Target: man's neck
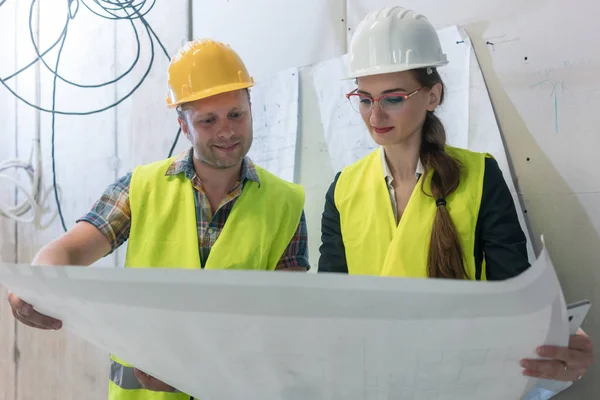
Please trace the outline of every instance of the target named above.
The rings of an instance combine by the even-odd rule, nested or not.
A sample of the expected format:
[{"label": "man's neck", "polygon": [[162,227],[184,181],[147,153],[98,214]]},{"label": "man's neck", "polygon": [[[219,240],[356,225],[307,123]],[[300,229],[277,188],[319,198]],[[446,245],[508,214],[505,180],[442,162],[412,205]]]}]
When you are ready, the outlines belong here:
[{"label": "man's neck", "polygon": [[394,180],[398,182],[409,181],[414,181],[420,155],[420,135],[415,135],[405,142],[384,147],[386,160]]},{"label": "man's neck", "polygon": [[242,162],[239,163],[235,166],[222,169],[214,168],[202,162],[198,159],[194,157],[193,161],[196,174],[200,180],[205,191],[212,194],[226,194],[233,188],[236,182],[240,179]]}]

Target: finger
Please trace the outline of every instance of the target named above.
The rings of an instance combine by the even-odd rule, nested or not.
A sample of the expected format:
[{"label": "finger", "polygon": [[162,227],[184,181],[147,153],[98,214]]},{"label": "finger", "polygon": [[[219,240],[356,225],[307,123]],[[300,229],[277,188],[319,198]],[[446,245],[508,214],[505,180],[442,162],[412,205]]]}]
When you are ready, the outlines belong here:
[{"label": "finger", "polygon": [[161,381],[157,380],[157,385],[155,390],[157,391],[164,392],[174,392],[175,390],[173,387]]},{"label": "finger", "polygon": [[568,373],[562,373],[558,375],[555,375],[551,373],[541,372],[536,370],[524,369],[522,374],[529,377],[545,379],[568,382],[573,382],[579,380],[584,374],[578,369],[568,370]]},{"label": "finger", "polygon": [[576,333],[576,335],[579,335],[588,336],[586,332],[580,327],[580,329],[579,327]]},{"label": "finger", "polygon": [[151,390],[153,391],[154,389],[152,386],[152,377],[144,372],[136,368],[133,368],[133,373],[144,389]]},{"label": "finger", "polygon": [[582,338],[580,339],[573,339],[576,343],[577,348],[569,348],[553,346],[541,346],[537,351],[538,355],[545,358],[562,361],[571,367],[572,366],[590,366],[593,360],[593,354],[590,343],[589,345],[586,338]]},{"label": "finger", "polygon": [[134,368],[134,374],[138,380],[142,385],[145,389],[158,392],[170,392],[174,391],[174,388],[163,382],[149,375],[138,369]]},{"label": "finger", "polygon": [[29,321],[21,316],[14,310],[12,312],[15,319],[27,326],[38,329],[48,330],[53,329],[47,327],[41,326]]},{"label": "finger", "polygon": [[569,348],[586,352],[593,352],[593,343],[589,336],[582,331],[580,333],[578,332],[577,334],[570,336],[569,343]]},{"label": "finger", "polygon": [[520,365],[524,368],[523,375],[539,378],[563,381],[572,381],[576,380],[585,373],[585,368],[579,367],[570,367],[565,370],[565,365],[562,361],[542,360],[523,360]]},{"label": "finger", "polygon": [[572,349],[571,351],[568,347],[552,346],[541,346],[536,349],[537,354],[542,357],[554,360],[558,360],[562,361],[566,363],[569,361]]},{"label": "finger", "polygon": [[537,352],[540,356],[567,361],[572,350],[577,350],[583,352],[587,352],[591,353],[593,350],[593,344],[589,336],[582,331],[579,333],[570,336],[568,347],[550,346],[542,346],[538,347]]},{"label": "finger", "polygon": [[59,330],[62,326],[62,321],[43,315],[34,310],[34,308],[29,304],[23,301],[11,293],[9,296],[9,302],[13,311],[13,314],[17,320],[29,326],[44,329],[52,329]]},{"label": "finger", "polygon": [[149,390],[156,391],[156,387],[158,382],[160,382],[148,374],[138,369],[134,368],[134,374],[143,387]]},{"label": "finger", "polygon": [[165,383],[155,378],[151,377],[152,382],[151,383],[151,390],[159,392],[171,392],[175,390],[172,387]]},{"label": "finger", "polygon": [[29,304],[23,301],[13,293],[11,291],[8,296],[8,300],[10,305],[13,310],[22,311],[23,311],[25,307],[29,306]]},{"label": "finger", "polygon": [[565,365],[562,361],[548,360],[525,360],[520,363],[523,368],[527,370],[535,371],[541,374],[548,375],[558,376],[564,374],[565,370]]},{"label": "finger", "polygon": [[18,311],[17,314],[30,322],[46,329],[52,329],[57,330],[62,327],[62,321],[43,315],[36,311],[32,308],[26,314],[22,314]]},{"label": "finger", "polygon": [[143,387],[146,388],[149,383],[148,381],[149,381],[150,376],[146,374],[142,371],[138,369],[134,368],[134,374],[135,376]]}]

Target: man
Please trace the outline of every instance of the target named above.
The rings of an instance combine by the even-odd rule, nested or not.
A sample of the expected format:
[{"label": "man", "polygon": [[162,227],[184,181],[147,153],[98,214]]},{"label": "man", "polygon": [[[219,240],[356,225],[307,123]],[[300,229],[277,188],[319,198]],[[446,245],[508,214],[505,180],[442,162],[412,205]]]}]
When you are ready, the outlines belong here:
[{"label": "man", "polygon": [[[129,239],[125,267],[155,267],[305,271],[309,268],[306,224],[303,210],[305,193],[300,186],[282,180],[253,164],[246,155],[252,143],[252,121],[249,89],[254,83],[241,59],[229,46],[210,40],[199,40],[188,43],[172,60],[168,72],[169,92],[166,103],[177,110],[179,123],[192,148],[176,157],[139,167],[110,186],[88,214],[81,218],[69,232],[41,249],[33,261],[34,265],[90,265],[111,252]],[[180,392],[111,355],[111,375],[109,383],[109,399],[189,400],[190,396]],[[11,294],[9,299],[15,318],[27,325],[42,329],[60,329],[61,322],[38,313],[29,305]]]}]

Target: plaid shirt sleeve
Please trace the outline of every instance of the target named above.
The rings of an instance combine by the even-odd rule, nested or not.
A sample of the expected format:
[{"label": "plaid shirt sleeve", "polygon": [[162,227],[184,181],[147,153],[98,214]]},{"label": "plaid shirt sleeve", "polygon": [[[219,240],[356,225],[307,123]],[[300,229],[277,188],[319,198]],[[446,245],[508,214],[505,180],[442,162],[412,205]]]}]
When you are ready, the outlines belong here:
[{"label": "plaid shirt sleeve", "polygon": [[275,269],[278,270],[294,267],[305,267],[307,270],[310,269],[307,236],[307,226],[304,211],[303,211],[296,231],[284,253],[280,259]]},{"label": "plaid shirt sleeve", "polygon": [[93,225],[109,240],[111,247],[111,253],[128,240],[130,231],[131,221],[131,212],[129,200],[129,189],[131,178],[131,172],[107,187],[100,199],[95,203],[90,211],[84,216],[77,220],[77,222],[84,221]]}]

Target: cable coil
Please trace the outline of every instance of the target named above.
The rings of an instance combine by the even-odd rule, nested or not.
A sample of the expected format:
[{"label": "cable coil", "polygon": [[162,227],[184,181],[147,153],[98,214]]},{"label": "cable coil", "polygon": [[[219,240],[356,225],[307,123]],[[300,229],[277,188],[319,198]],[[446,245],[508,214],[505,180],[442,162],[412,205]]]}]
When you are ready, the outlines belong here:
[{"label": "cable coil", "polygon": [[[63,28],[57,40],[48,48],[40,53],[34,33],[33,15],[37,0],[32,0],[29,12],[29,28],[30,38],[37,57],[23,68],[8,76],[0,79],[0,84],[22,102],[35,109],[52,114],[51,131],[52,186],[59,216],[64,231],[67,230],[58,193],[56,179],[55,130],[56,115],[84,116],[104,112],[117,106],[131,96],[142,84],[152,69],[155,55],[155,40],[169,61],[170,56],[160,39],[144,17],[155,7],[156,0],[152,0],[145,10],[148,0],[94,0],[90,2],[83,0],[67,0],[68,8]],[[59,66],[70,23],[78,14],[80,3],[98,17],[114,21],[125,20],[130,22],[135,36],[137,48],[135,59],[126,71],[112,80],[98,84],[83,84],[70,81],[58,73]],[[144,74],[132,90],[112,104],[98,109],[82,112],[68,111],[57,109],[56,98],[56,89],[58,80],[75,87],[86,89],[106,87],[115,84],[130,74],[139,61],[141,50],[141,42],[135,20],[139,20],[147,32],[150,44],[150,60]],[[42,171],[40,133],[38,129],[35,137],[31,155],[29,161],[11,160],[0,162],[0,180],[9,180],[27,197],[14,207],[0,203],[0,215],[24,223],[32,223],[36,221],[40,211]],[[23,98],[9,86],[6,82],[39,62],[53,75],[52,96],[52,105],[50,109],[36,105]],[[25,170],[31,182],[31,190],[12,176],[5,174],[8,169]],[[57,46],[59,47],[54,68],[48,65],[44,57]],[[172,156],[181,132],[179,128],[167,157]],[[89,2],[100,8],[103,13],[97,12]],[[32,215],[28,218],[23,217],[29,213]],[[0,7],[6,3],[0,0]],[[107,68],[113,67],[107,64]]]}]

